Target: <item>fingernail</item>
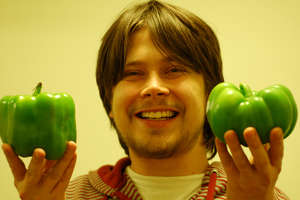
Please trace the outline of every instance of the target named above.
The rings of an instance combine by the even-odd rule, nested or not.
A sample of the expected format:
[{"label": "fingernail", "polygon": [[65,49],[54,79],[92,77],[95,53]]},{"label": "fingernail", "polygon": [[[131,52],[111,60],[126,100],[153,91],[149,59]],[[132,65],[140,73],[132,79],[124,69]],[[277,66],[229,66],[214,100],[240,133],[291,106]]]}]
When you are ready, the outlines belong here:
[{"label": "fingernail", "polygon": [[247,132],[256,132],[256,129],[253,127],[247,127],[246,129],[245,127],[244,134]]},{"label": "fingernail", "polygon": [[232,136],[229,136],[234,134],[234,131],[233,130],[229,130],[225,132],[224,137],[225,138],[231,137]]},{"label": "fingernail", "polygon": [[75,143],[73,142],[69,142],[67,145],[67,152],[75,152],[77,147]]},{"label": "fingernail", "polygon": [[274,130],[272,131],[279,132],[280,132],[282,135],[283,131],[280,127],[276,127],[272,129]]},{"label": "fingernail", "polygon": [[3,143],[1,147],[2,147],[3,150],[7,149],[9,146],[9,144],[5,143]]},{"label": "fingernail", "polygon": [[244,137],[246,140],[247,141],[252,143],[257,140],[257,136],[258,138],[256,131],[253,131],[254,129],[247,128],[244,132]]},{"label": "fingernail", "polygon": [[69,141],[66,143],[71,144],[77,144],[73,141]]},{"label": "fingernail", "polygon": [[277,127],[273,128],[271,132],[272,134],[270,135],[274,135],[273,138],[274,136],[281,139],[282,137],[283,139],[283,134],[284,134],[281,128],[280,127]]},{"label": "fingernail", "polygon": [[44,150],[40,148],[36,148],[34,151],[33,156],[39,159],[43,158],[45,153],[44,154]]}]

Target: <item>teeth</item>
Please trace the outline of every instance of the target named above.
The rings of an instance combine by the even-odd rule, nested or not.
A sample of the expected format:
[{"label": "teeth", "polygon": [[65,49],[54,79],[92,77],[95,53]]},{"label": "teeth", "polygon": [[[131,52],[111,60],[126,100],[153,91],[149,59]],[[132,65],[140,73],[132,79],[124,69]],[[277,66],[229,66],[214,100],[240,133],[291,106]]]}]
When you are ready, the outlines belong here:
[{"label": "teeth", "polygon": [[160,119],[163,118],[170,118],[174,116],[175,116],[175,112],[171,111],[163,111],[161,112],[142,112],[141,115],[142,118]]}]

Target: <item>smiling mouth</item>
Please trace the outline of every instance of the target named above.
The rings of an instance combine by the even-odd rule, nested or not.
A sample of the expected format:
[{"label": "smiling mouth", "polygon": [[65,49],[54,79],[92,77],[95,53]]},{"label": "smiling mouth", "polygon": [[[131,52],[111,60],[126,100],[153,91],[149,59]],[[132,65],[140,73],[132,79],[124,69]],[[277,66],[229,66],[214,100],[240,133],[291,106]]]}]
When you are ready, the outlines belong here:
[{"label": "smiling mouth", "polygon": [[136,116],[142,119],[153,120],[169,120],[175,118],[179,113],[175,111],[171,111],[167,110],[169,111],[163,111],[153,112],[155,111],[149,112],[140,112],[136,114]]}]

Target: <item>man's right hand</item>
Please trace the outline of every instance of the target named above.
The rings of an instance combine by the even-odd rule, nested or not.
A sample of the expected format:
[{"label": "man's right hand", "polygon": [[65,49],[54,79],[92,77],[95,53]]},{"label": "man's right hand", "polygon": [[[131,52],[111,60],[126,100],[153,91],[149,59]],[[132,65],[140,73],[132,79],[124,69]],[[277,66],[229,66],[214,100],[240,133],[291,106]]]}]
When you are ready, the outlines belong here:
[{"label": "man's right hand", "polygon": [[73,142],[68,142],[66,151],[64,155],[60,160],[54,161],[47,160],[45,157],[46,154],[44,150],[39,148],[35,149],[32,158],[27,170],[24,163],[17,155],[16,155],[11,146],[7,144],[3,144],[2,147],[14,177],[14,182],[22,200],[64,200],[65,196],[65,191],[68,185],[74,169],[76,161],[76,144]]}]

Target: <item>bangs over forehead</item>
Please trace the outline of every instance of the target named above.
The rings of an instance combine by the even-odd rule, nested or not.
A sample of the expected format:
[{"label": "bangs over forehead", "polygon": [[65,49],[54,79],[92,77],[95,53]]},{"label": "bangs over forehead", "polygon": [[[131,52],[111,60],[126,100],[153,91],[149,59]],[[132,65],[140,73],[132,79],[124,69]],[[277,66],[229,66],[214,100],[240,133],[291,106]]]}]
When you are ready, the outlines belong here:
[{"label": "bangs over forehead", "polygon": [[[208,67],[209,62],[208,58],[210,54],[215,54],[219,52],[219,46],[216,38],[211,38],[207,33],[215,35],[205,22],[195,15],[187,11],[172,5],[166,4],[162,4],[157,1],[150,1],[147,6],[138,6],[132,9],[133,13],[126,13],[129,18],[123,17],[124,23],[126,20],[128,24],[126,36],[126,47],[127,47],[130,35],[142,28],[147,28],[151,35],[154,45],[164,54],[174,60],[192,68],[198,72],[202,71],[203,67]],[[212,45],[217,49],[212,48],[211,51],[218,51],[216,52],[209,52],[210,50],[205,46]],[[214,41],[208,41],[208,39],[212,39]],[[216,41],[217,45],[214,44]]]}]

